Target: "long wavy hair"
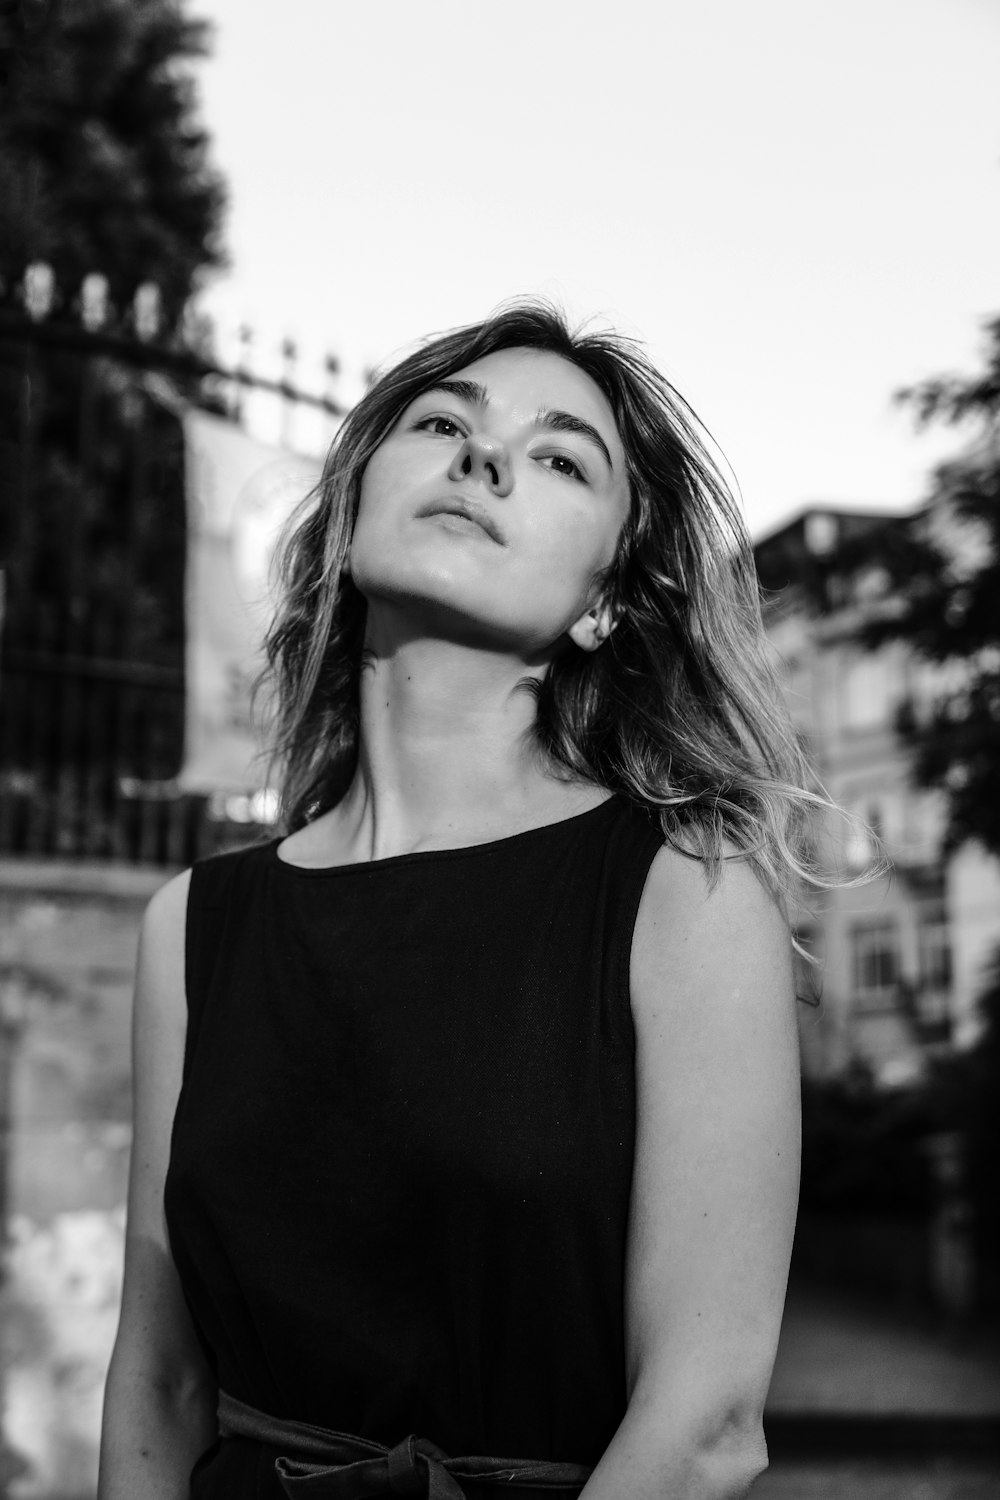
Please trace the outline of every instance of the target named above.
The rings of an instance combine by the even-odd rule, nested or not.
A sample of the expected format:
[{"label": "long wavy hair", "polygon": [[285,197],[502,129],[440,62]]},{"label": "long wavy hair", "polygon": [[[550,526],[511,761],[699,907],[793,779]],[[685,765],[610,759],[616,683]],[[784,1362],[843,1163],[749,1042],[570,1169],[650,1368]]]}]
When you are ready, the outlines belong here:
[{"label": "long wavy hair", "polygon": [[433,338],[381,375],[345,420],[330,449],[319,484],[292,518],[276,558],[281,602],[266,639],[266,665],[259,684],[271,702],[270,742],[281,788],[280,827],[292,832],[342,797],[356,766],[366,601],[345,571],[366,463],[417,395],[487,354],[513,348],[543,350],[564,358],[589,376],[609,401],[627,459],[630,508],[612,561],[601,579],[618,624],[596,651],[568,650],[557,655],[536,684],[535,734],[555,773],[596,783],[655,814],[669,843],[706,863],[713,881],[724,857],[746,858],[783,904],[802,881],[826,886],[812,853],[810,810],[829,803],[815,784],[784,709],[783,695],[768,656],[750,538],[695,414],[633,339],[607,332],[572,332],[560,312],[546,303],[519,299],[483,321]]}]

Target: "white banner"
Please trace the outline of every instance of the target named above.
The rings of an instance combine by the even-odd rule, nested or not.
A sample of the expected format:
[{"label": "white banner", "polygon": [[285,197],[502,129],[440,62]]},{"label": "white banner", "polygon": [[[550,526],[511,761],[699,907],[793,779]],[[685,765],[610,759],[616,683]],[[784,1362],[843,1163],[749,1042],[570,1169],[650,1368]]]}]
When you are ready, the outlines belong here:
[{"label": "white banner", "polygon": [[269,567],[278,532],[292,510],[319,480],[322,464],[316,460],[258,442],[229,420],[191,408],[184,415],[188,539],[186,585],[186,713],[184,762],[179,780],[183,790],[237,795],[262,788],[266,768],[251,724],[249,689],[262,663],[261,644],[274,602],[269,595]]}]

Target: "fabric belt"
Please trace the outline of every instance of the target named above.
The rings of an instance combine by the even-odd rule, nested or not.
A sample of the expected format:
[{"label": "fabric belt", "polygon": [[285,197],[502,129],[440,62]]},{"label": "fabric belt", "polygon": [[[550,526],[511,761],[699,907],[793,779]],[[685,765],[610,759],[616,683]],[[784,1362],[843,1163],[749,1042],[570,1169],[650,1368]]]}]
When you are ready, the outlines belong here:
[{"label": "fabric belt", "polygon": [[452,1457],[428,1440],[411,1434],[391,1448],[364,1438],[301,1423],[273,1418],[220,1391],[218,1410],[220,1436],[249,1438],[287,1451],[275,1460],[275,1470],[286,1496],[303,1500],[313,1496],[329,1500],[357,1500],[390,1494],[424,1497],[428,1500],[467,1500],[461,1480],[554,1490],[581,1490],[593,1470],[580,1464],[490,1457]]}]

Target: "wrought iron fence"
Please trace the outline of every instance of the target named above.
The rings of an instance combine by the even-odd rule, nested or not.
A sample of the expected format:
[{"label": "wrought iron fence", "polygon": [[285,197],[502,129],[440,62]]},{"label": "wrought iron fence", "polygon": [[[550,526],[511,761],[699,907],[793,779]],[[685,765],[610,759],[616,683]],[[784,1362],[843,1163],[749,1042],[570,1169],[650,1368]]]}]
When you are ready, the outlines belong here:
[{"label": "wrought iron fence", "polygon": [[33,266],[17,286],[0,293],[0,559],[4,588],[0,618],[0,853],[180,864],[258,829],[244,818],[237,822],[209,798],[183,793],[177,785],[184,731],[184,569],[186,545],[183,438],[177,412],[163,398],[164,381],[182,399],[238,420],[246,392],[267,392],[290,415],[299,407],[316,409],[333,424],[342,412],[331,391],[337,361],[327,358],[325,392],[310,392],[296,385],[296,348],[286,342],[282,378],[270,380],[250,369],[248,335],[239,362],[230,369],[212,358],[206,328],[191,323],[167,336],[157,330],[155,288],[142,287],[132,306],[116,316],[106,305],[100,277],[89,277],[76,296],[61,301],[46,267]]}]

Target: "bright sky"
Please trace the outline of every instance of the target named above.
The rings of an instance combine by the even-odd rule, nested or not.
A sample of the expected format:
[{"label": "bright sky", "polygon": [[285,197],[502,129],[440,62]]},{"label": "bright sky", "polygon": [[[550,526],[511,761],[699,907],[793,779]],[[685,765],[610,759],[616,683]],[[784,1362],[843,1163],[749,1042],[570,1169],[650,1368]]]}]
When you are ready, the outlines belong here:
[{"label": "bright sky", "polygon": [[749,526],[758,536],[810,502],[906,509],[920,499],[929,465],[958,445],[955,433],[916,437],[908,414],[891,403],[894,389],[934,373],[976,366],[982,319],[1000,311],[1000,19],[997,0],[496,0],[280,0],[187,0],[187,10],[215,23],[215,56],[199,70],[203,114],[232,193],[227,235],[233,269],[204,294],[222,332],[249,321],[264,352],[291,333],[309,357],[330,348],[344,363],[343,398],[355,399],[362,371],[423,335],[478,318],[515,293],[546,293],[579,319],[593,315],[641,339],[716,436],[740,482]]}]

